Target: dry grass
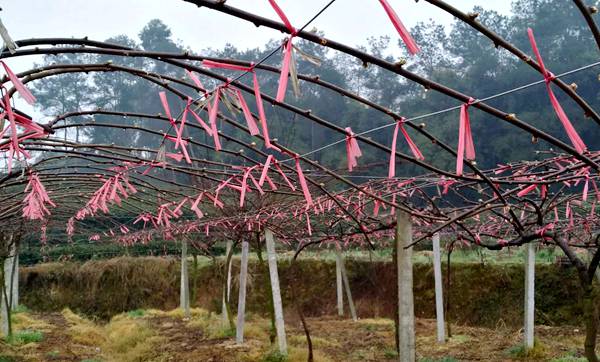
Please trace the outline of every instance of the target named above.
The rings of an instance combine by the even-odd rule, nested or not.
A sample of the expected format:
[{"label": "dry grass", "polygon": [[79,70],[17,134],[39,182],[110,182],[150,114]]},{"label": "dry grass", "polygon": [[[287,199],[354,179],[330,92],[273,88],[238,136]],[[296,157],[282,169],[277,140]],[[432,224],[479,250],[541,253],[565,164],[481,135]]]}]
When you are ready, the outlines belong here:
[{"label": "dry grass", "polygon": [[103,357],[108,361],[143,361],[148,359],[152,354],[153,346],[161,340],[149,326],[147,321],[131,317],[126,314],[121,314],[113,317],[109,323],[103,326],[97,324],[87,319],[81,317],[66,308],[62,314],[69,324],[68,332],[74,342],[87,346],[98,347],[102,352]]},{"label": "dry grass", "polygon": [[[81,360],[85,358],[106,361],[200,361],[209,360],[231,362],[248,362],[283,361],[273,351],[277,347],[269,342],[270,320],[254,315],[248,315],[245,326],[245,341],[243,345],[235,344],[232,331],[223,327],[220,315],[201,309],[192,309],[188,321],[180,309],[170,311],[150,310],[138,310],[118,315],[103,325],[79,316],[69,310],[42,316],[19,313],[20,325],[26,328],[46,329],[50,331],[41,342],[17,346],[8,346],[10,355],[26,356],[31,360],[46,360],[58,349],[64,358],[52,357],[53,360]],[[536,327],[536,335],[539,340],[536,350],[521,353],[522,331],[501,327],[491,329],[452,325],[454,335],[444,344],[437,344],[435,337],[435,320],[417,319],[417,356],[427,361],[456,360],[521,361],[578,361],[582,354],[583,331],[576,328],[560,327]],[[335,317],[307,318],[314,350],[315,361],[363,361],[378,362],[395,358],[393,322],[387,319],[362,319],[357,322]],[[289,318],[286,325],[288,348],[287,362],[305,361],[307,357],[306,339],[299,322]],[[70,358],[66,358],[65,353],[71,353]]]},{"label": "dry grass", "polygon": [[13,330],[38,330],[43,332],[47,332],[51,329],[50,325],[44,321],[35,318],[27,313],[14,313],[11,320],[13,324]]}]

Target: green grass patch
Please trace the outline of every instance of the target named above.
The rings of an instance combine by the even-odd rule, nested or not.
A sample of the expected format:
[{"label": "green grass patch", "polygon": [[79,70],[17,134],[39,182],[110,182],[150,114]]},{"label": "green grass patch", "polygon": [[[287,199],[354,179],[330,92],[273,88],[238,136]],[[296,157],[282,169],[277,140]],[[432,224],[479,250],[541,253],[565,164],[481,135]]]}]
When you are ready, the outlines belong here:
[{"label": "green grass patch", "polygon": [[261,360],[261,362],[284,362],[288,360],[288,359],[287,355],[282,353],[278,351],[270,351],[270,352],[263,356]]},{"label": "green grass patch", "polygon": [[507,350],[507,354],[513,358],[524,359],[531,358],[536,359],[545,357],[546,353],[546,347],[536,339],[534,342],[534,348],[527,348],[524,344],[517,345],[512,347]]},{"label": "green grass patch", "polygon": [[144,309],[138,309],[134,310],[127,312],[127,315],[131,318],[140,318],[144,316],[145,316],[146,312]]},{"label": "green grass patch", "polygon": [[459,362],[458,360],[453,357],[443,357],[441,358],[423,358],[418,361],[420,362]]},{"label": "green grass patch", "polygon": [[40,342],[43,340],[43,334],[41,331],[31,330],[24,330],[15,332],[12,336],[6,338],[6,342],[11,345],[15,345],[15,346],[27,344],[29,343]]},{"label": "green grass patch", "polygon": [[384,357],[387,359],[391,360],[396,359],[398,358],[398,354],[396,350],[394,349],[386,349],[384,352]]},{"label": "green grass patch", "polygon": [[22,304],[19,304],[12,312],[12,314],[24,313],[28,313],[32,311],[26,306]]}]

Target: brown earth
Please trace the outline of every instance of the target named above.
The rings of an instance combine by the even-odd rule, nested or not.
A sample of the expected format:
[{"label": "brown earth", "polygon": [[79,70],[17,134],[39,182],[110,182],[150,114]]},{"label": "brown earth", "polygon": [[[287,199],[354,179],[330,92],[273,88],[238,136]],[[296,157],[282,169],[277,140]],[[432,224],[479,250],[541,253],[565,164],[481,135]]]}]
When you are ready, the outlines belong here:
[{"label": "brown earth", "polygon": [[[181,311],[162,312],[157,310],[138,312],[142,316],[120,315],[104,326],[78,317],[67,311],[62,313],[27,314],[27,321],[16,324],[18,328],[34,327],[45,332],[42,342],[13,347],[0,341],[0,361],[223,361],[231,362],[258,361],[278,361],[265,359],[272,349],[269,340],[269,321],[256,316],[249,315],[245,343],[240,346],[234,344],[233,337],[225,336],[220,329],[220,317],[203,310],[194,309],[190,320],[184,319]],[[500,325],[493,329],[452,325],[453,337],[444,344],[438,344],[435,340],[435,321],[430,319],[417,319],[417,352],[419,359],[427,361],[439,361],[443,358],[454,357],[443,361],[502,361],[529,360],[548,361],[559,357],[572,356],[567,361],[578,361],[575,357],[581,356],[584,336],[583,331],[573,327],[555,327],[537,326],[536,331],[538,345],[529,358],[516,356],[516,351],[521,339],[520,331]],[[324,317],[307,319],[315,347],[316,361],[382,361],[394,359],[393,323],[387,319],[362,319],[356,322],[346,319]],[[286,321],[290,362],[306,360],[306,343],[299,323],[291,314]],[[118,333],[113,341],[111,333]]]}]

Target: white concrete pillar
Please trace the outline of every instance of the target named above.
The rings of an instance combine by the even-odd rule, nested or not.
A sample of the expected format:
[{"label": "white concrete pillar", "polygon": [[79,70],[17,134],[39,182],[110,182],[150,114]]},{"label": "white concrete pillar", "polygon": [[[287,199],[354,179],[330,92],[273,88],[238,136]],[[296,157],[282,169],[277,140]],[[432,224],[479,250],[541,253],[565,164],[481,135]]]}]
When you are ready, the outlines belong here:
[{"label": "white concrete pillar", "polygon": [[275,319],[275,325],[278,342],[279,352],[283,354],[287,354],[287,345],[283,312],[277,264],[277,260],[273,236],[272,232],[268,229],[265,229],[265,236],[267,251],[271,285]]},{"label": "white concrete pillar", "polygon": [[396,238],[398,278],[398,305],[399,327],[399,361],[404,362],[414,362],[416,357],[415,344],[415,325],[413,287],[413,271],[412,258],[413,248],[404,248],[412,243],[412,229],[411,218],[409,214],[400,210],[396,210],[397,216]]},{"label": "white concrete pillar", "polygon": [[525,311],[524,318],[524,344],[526,348],[534,348],[534,326],[535,304],[535,256],[536,252],[534,243],[529,243],[524,247],[526,248],[525,255],[525,290],[524,301],[525,305],[524,310]]},{"label": "white concrete pillar", "polygon": [[435,233],[432,238],[433,246],[433,254],[434,258],[433,263],[434,271],[435,293],[436,310],[437,332],[437,341],[440,343],[445,343],[445,329],[444,314],[443,295],[441,261],[440,240],[439,233]]},{"label": "white concrete pillar", "polygon": [[339,252],[340,251],[336,251],[336,281],[337,303],[338,316],[344,316],[343,290],[342,272],[341,265],[342,261],[341,260],[341,256]]},{"label": "white concrete pillar", "polygon": [[348,277],[344,261],[343,256],[338,249],[338,257],[340,261],[340,265],[343,283],[347,298],[351,316],[353,321],[357,321],[357,316],[355,307],[352,296]]},{"label": "white concrete pillar", "polygon": [[247,241],[243,241],[242,244],[241,265],[240,267],[239,288],[238,305],[238,309],[236,331],[236,344],[243,344],[243,339],[245,316],[246,289],[247,279],[248,253],[249,245]]},{"label": "white concrete pillar", "polygon": [[190,305],[189,282],[189,277],[187,251],[187,241],[182,239],[181,244],[181,267],[180,290],[180,307],[184,312],[185,319],[190,317]]}]

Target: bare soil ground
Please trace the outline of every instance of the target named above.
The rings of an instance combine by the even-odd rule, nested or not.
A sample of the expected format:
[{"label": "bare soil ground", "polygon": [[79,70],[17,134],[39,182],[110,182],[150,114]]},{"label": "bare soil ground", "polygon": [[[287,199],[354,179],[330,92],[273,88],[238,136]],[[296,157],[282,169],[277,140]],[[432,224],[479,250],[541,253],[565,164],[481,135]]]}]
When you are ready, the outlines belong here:
[{"label": "bare soil ground", "polygon": [[[43,340],[19,345],[0,342],[0,361],[237,361],[283,361],[275,356],[269,340],[269,320],[249,315],[244,345],[236,345],[230,331],[222,328],[221,317],[195,308],[190,319],[184,318],[180,310],[166,312],[154,310],[132,312],[118,316],[106,324],[95,323],[80,317],[67,310],[60,313],[20,313],[15,315],[16,330],[37,330],[43,332]],[[520,331],[499,326],[495,329],[478,328],[453,325],[451,338],[444,344],[437,344],[435,336],[435,320],[417,319],[417,349],[418,361],[520,361],[527,360],[550,361],[578,361],[582,354],[584,331],[577,328],[540,326],[536,328],[537,346],[529,356],[519,355],[519,344],[522,337]],[[363,319],[356,322],[346,319],[325,317],[307,319],[314,345],[316,361],[382,361],[395,359],[393,329],[393,322],[387,319]],[[305,338],[299,322],[291,314],[286,322],[289,350],[288,361],[305,361],[307,356]]]}]

